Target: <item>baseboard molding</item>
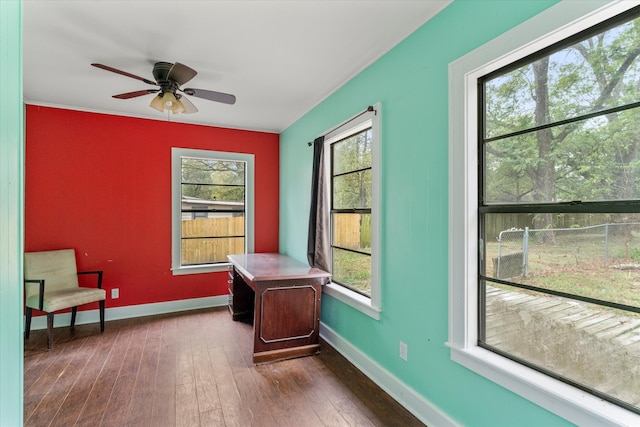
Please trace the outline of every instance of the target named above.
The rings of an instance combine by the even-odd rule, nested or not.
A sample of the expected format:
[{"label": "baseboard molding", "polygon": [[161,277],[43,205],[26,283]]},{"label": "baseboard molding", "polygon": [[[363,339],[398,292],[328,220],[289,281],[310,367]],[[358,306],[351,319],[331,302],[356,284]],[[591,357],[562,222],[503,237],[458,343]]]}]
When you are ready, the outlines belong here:
[{"label": "baseboard molding", "polygon": [[320,336],[387,393],[402,405],[422,422],[429,426],[458,427],[457,423],[443,412],[435,405],[402,382],[397,378],[325,324],[320,323]]},{"label": "baseboard molding", "polygon": [[[105,308],[105,321],[117,320],[183,311],[206,308],[225,306],[228,304],[228,295],[209,297],[137,305],[109,308]],[[99,310],[77,311],[76,324],[86,324],[99,322]],[[62,313],[54,315],[54,327],[69,326],[71,318],[71,313]],[[34,316],[32,319],[31,330],[46,329],[46,316]]]}]

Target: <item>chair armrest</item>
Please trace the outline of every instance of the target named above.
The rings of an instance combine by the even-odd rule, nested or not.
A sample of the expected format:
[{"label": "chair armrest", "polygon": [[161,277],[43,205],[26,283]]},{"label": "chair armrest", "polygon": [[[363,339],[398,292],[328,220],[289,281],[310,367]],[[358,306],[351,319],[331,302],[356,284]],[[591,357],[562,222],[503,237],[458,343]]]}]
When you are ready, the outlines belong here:
[{"label": "chair armrest", "polygon": [[43,306],[44,292],[45,280],[43,279],[25,279],[24,282],[27,283],[39,283],[39,310],[41,310],[42,312]]},{"label": "chair armrest", "polygon": [[97,283],[97,287],[100,289],[102,289],[102,283],[103,271],[101,270],[97,271],[81,271],[77,272],[78,275],[83,274],[97,274],[98,276]]}]

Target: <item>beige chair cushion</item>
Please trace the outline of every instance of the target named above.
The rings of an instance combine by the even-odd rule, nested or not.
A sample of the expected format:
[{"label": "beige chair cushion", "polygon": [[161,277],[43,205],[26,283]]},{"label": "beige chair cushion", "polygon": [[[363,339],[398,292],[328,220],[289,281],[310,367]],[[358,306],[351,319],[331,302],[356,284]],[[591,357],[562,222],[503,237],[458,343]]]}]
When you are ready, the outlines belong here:
[{"label": "beige chair cushion", "polygon": [[[25,253],[25,280],[45,280],[45,292],[43,306],[44,311],[51,312],[100,300],[105,300],[106,294],[104,289],[79,287],[75,256],[75,252],[72,248],[52,251]],[[26,306],[39,309],[39,283],[26,283]]]},{"label": "beige chair cushion", "polygon": [[[51,312],[92,302],[103,300],[107,297],[104,289],[78,287],[79,288],[67,289],[45,293],[43,304],[43,311],[47,312]],[[37,294],[27,298],[26,303],[27,307],[38,309],[39,301]]]}]

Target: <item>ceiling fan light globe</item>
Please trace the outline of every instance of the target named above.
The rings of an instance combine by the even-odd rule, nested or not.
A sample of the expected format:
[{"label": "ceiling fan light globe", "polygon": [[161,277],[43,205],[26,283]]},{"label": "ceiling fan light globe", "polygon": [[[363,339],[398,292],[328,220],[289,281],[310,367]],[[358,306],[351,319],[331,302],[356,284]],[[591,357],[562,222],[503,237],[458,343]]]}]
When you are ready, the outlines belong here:
[{"label": "ceiling fan light globe", "polygon": [[161,112],[165,111],[164,110],[164,105],[163,101],[162,96],[163,95],[159,94],[153,98],[149,106]]},{"label": "ceiling fan light globe", "polygon": [[180,100],[176,100],[171,109],[174,115],[175,114],[180,114],[185,112],[186,110],[185,106],[184,105]]},{"label": "ceiling fan light globe", "polygon": [[176,98],[172,93],[168,92],[166,93],[165,93],[162,99],[165,107],[166,109],[173,110],[173,106],[178,102]]}]

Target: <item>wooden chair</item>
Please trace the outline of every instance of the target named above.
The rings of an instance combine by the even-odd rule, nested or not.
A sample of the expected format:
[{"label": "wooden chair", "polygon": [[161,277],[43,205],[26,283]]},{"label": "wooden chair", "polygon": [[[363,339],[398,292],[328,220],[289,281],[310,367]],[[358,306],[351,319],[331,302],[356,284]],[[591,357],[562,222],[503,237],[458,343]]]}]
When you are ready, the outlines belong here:
[{"label": "wooden chair", "polygon": [[[98,301],[100,314],[100,331],[104,332],[104,317],[106,293],[102,288],[102,281],[103,271],[77,271],[74,248],[50,251],[25,253],[24,263],[25,271],[25,294],[26,314],[25,339],[29,338],[33,308],[47,313],[47,326],[48,348],[52,349],[52,335],[54,316],[54,312],[63,309],[72,308],[71,322],[70,327],[74,328],[77,306],[88,303]],[[78,274],[97,274],[97,288],[79,287]]]}]

